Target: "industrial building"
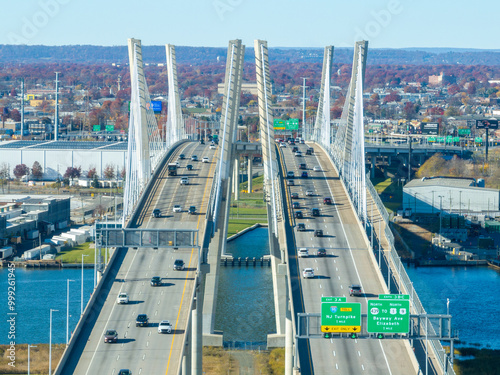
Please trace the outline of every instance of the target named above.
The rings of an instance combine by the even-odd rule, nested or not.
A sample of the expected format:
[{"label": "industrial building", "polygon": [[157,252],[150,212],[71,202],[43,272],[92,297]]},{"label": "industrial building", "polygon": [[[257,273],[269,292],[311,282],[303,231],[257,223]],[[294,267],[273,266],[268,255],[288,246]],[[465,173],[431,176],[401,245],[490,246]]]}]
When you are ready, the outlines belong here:
[{"label": "industrial building", "polygon": [[480,179],[476,180],[472,178],[440,177],[427,177],[412,180],[403,187],[403,211],[414,213],[438,213],[442,209],[444,213],[453,213],[461,215],[468,215],[496,217],[499,212],[500,190],[488,188],[484,188],[484,180]]}]

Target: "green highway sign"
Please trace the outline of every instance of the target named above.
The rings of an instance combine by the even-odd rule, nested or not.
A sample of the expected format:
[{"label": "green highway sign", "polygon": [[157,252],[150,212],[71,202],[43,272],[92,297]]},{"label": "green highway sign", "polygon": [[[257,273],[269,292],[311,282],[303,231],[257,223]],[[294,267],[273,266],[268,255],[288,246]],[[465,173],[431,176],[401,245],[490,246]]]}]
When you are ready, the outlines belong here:
[{"label": "green highway sign", "polygon": [[361,303],[334,302],[321,302],[321,332],[327,333],[332,332],[337,332],[352,333],[361,331]]},{"label": "green highway sign", "polygon": [[286,130],[298,130],[299,124],[299,120],[297,119],[291,119],[286,121]]},{"label": "green highway sign", "polygon": [[286,125],[284,120],[278,119],[274,119],[273,124],[274,130],[284,130],[286,129]]},{"label": "green highway sign", "polygon": [[458,129],[458,135],[470,135],[471,133],[471,129]]},{"label": "green highway sign", "polygon": [[483,141],[484,140],[480,137],[476,137],[475,140],[476,143],[482,143]]},{"label": "green highway sign", "polygon": [[101,131],[101,125],[93,125],[93,131],[96,132]]},{"label": "green highway sign", "polygon": [[114,130],[114,125],[106,125],[106,131],[109,132],[113,132]]},{"label": "green highway sign", "polygon": [[428,142],[436,142],[436,137],[429,137],[428,140]]},{"label": "green highway sign", "polygon": [[382,300],[391,299],[391,300],[398,299],[409,300],[409,295],[403,294],[379,294],[379,299],[384,299]]},{"label": "green highway sign", "polygon": [[367,332],[372,333],[409,333],[410,313],[409,307],[410,301],[407,299],[393,298],[393,299],[368,300],[367,328]]},{"label": "green highway sign", "polygon": [[346,297],[321,297],[321,302],[346,302]]}]

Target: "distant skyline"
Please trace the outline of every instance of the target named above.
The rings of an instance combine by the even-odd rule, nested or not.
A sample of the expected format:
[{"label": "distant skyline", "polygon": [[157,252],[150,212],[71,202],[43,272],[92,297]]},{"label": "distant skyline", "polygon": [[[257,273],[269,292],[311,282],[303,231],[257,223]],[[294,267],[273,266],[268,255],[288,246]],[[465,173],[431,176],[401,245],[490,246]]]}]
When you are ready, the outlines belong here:
[{"label": "distant skyline", "polygon": [[499,49],[500,45],[495,31],[496,19],[500,11],[500,0],[471,1],[465,0],[355,0],[349,1],[327,0],[192,0],[183,1],[80,0],[22,0],[2,3],[3,18],[0,28],[0,44],[57,45],[89,44],[110,46],[125,45],[130,37],[141,39],[144,45],[160,45],[168,43],[176,45],[191,46],[226,47],[229,39],[242,39],[247,48],[253,48],[254,39],[266,39],[270,47],[323,47],[330,44],[339,47],[352,47],[356,40],[367,39],[371,48],[408,48],[421,47],[484,49]]}]

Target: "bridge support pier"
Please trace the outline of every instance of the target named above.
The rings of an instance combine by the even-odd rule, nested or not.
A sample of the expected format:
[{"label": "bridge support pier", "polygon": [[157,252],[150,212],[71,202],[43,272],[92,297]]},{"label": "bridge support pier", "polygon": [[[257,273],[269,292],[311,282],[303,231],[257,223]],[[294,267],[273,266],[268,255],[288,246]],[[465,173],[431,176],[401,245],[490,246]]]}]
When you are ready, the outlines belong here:
[{"label": "bridge support pier", "polygon": [[240,182],[239,173],[239,158],[235,158],[234,161],[234,172],[233,187],[233,191],[235,195],[235,198],[234,198],[237,202],[240,198],[239,197],[239,180]]},{"label": "bridge support pier", "polygon": [[253,178],[252,163],[253,156],[249,154],[248,159],[248,174],[247,172],[248,180],[248,188],[247,192],[250,193],[252,192],[253,188],[252,183]]},{"label": "bridge support pier", "polygon": [[286,323],[285,346],[285,375],[293,375],[293,329],[290,310],[287,310],[286,319]]},{"label": "bridge support pier", "polygon": [[198,306],[198,299],[196,308],[192,312],[192,322],[191,326],[192,328],[191,332],[192,336],[191,345],[191,367],[192,371],[191,374],[196,375],[202,375],[202,340],[201,317],[201,306]]}]

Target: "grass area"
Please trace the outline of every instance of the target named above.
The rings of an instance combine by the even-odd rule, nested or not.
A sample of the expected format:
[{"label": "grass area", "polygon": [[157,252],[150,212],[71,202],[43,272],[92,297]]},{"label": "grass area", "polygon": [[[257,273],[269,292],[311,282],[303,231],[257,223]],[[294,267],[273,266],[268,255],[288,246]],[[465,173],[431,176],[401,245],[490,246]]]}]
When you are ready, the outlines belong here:
[{"label": "grass area", "polygon": [[[226,374],[233,375],[240,374],[240,365],[235,357],[239,357],[232,352],[219,347],[203,347],[203,373],[207,375],[215,375]],[[247,369],[254,374],[267,375],[280,375],[284,374],[285,365],[284,360],[285,352],[283,348],[279,348],[271,351],[244,351],[245,354],[253,356],[253,368]]]},{"label": "grass area", "polygon": [[390,178],[375,178],[371,179],[376,191],[380,195],[385,207],[389,213],[394,212],[401,206],[402,200],[402,186],[397,183]]},{"label": "grass area", "polygon": [[228,227],[228,231],[227,236],[229,237],[241,231],[258,223],[263,223],[267,222],[267,218],[265,219],[231,219],[229,222]]},{"label": "grass area", "polygon": [[[3,360],[0,364],[0,374],[27,374],[28,354],[28,349],[27,344],[15,344],[15,367],[9,366],[8,363],[12,360],[7,357],[10,356],[10,350],[8,345],[0,345],[0,356]],[[49,352],[49,348],[48,344],[37,344],[36,347],[30,347],[30,374],[48,374]],[[65,348],[65,344],[52,344],[52,362],[53,372],[60,360]]]},{"label": "grass area", "polygon": [[475,358],[463,360],[456,358],[454,362],[454,369],[457,375],[493,374],[498,374],[500,367],[500,350],[495,350],[484,348],[481,349],[477,348],[455,348],[455,352],[458,352],[459,356],[467,357],[471,356]]},{"label": "grass area", "polygon": [[[263,187],[264,176],[261,176],[253,178],[252,183],[252,190],[254,193],[261,192],[259,195],[262,197],[262,193]],[[240,191],[245,191],[245,193],[248,189],[248,182],[244,182],[240,184]]]},{"label": "grass area", "polygon": [[[94,251],[93,242],[86,242],[86,243],[79,245],[68,250],[62,251],[56,256],[56,259],[60,260],[64,263],[81,263],[82,258],[82,254],[87,255],[83,258],[85,263],[92,264],[94,263]],[[92,247],[89,246],[92,245]]]},{"label": "grass area", "polygon": [[203,351],[202,368],[203,374],[208,375],[231,374],[235,375],[239,373],[239,369],[235,360],[231,356],[229,352],[220,347],[203,347]]}]

